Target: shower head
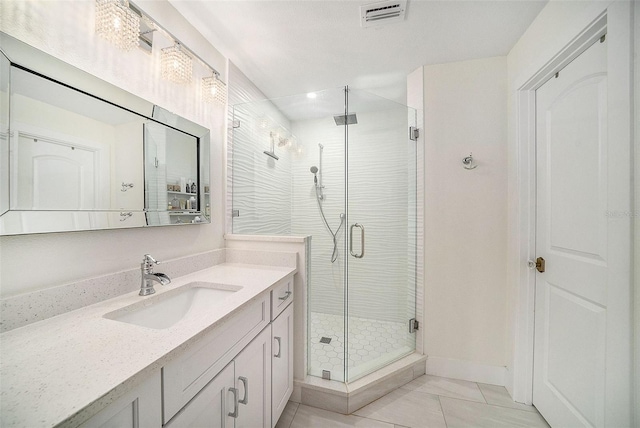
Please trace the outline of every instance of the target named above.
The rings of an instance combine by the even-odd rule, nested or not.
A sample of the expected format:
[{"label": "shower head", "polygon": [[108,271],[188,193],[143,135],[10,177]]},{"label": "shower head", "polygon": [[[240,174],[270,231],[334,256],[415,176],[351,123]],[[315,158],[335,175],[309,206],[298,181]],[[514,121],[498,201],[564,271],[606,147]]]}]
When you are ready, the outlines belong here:
[{"label": "shower head", "polygon": [[348,125],[357,124],[357,118],[356,113],[349,113],[345,115],[344,114],[336,115],[333,116],[335,122],[337,126]]},{"label": "shower head", "polygon": [[314,174],[314,184],[316,185],[316,189],[318,185],[318,179],[317,174],[319,170],[318,169],[316,166],[311,166],[310,168],[310,172]]}]

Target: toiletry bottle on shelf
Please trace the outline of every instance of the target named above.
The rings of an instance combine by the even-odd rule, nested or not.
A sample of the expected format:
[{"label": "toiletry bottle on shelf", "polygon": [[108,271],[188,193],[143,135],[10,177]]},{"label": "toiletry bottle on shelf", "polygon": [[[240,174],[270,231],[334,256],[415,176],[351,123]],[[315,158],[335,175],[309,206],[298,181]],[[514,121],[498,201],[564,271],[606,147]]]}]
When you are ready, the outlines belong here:
[{"label": "toiletry bottle on shelf", "polygon": [[191,193],[191,180],[188,180],[188,181],[185,187],[185,192],[187,193]]},{"label": "toiletry bottle on shelf", "polygon": [[211,204],[207,203],[205,209],[205,215],[208,219],[210,216],[210,205]]},{"label": "toiletry bottle on shelf", "polygon": [[197,187],[195,182],[194,181],[191,185],[191,193],[197,193]]},{"label": "toiletry bottle on shelf", "polygon": [[196,201],[195,197],[192,196],[190,199],[190,209],[195,210],[197,207]]},{"label": "toiletry bottle on shelf", "polygon": [[177,197],[175,196],[174,196],[171,202],[171,208],[174,209],[180,209],[180,203]]}]

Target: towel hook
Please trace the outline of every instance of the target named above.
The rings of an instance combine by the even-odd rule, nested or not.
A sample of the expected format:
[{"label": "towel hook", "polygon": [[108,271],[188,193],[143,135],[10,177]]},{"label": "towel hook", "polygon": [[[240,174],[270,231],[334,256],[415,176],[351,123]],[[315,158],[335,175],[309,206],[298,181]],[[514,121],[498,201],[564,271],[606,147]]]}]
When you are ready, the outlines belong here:
[{"label": "towel hook", "polygon": [[473,156],[471,151],[470,155],[464,158],[463,158],[462,162],[464,166],[465,169],[470,170],[475,169],[478,165],[473,163],[474,161]]}]

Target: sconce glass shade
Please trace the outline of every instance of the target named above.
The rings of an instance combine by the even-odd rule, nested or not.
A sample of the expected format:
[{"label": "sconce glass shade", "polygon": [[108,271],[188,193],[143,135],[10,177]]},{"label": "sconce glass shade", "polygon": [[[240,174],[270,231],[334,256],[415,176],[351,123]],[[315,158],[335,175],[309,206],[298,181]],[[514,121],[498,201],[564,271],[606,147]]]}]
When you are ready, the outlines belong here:
[{"label": "sconce glass shade", "polygon": [[128,51],[133,49],[139,45],[140,16],[130,9],[128,0],[96,0],[96,17],[95,25],[96,33],[112,43],[122,50]]},{"label": "sconce glass shade", "polygon": [[161,51],[161,73],[163,78],[172,82],[182,84],[186,84],[191,82],[192,77],[193,59],[185,52],[183,50],[180,44],[177,43],[170,47],[164,48]]},{"label": "sconce glass shade", "polygon": [[213,76],[202,78],[202,95],[204,100],[208,102],[217,102],[221,104],[221,105],[225,105],[227,100],[227,91],[226,84],[220,80],[219,75],[215,74]]}]

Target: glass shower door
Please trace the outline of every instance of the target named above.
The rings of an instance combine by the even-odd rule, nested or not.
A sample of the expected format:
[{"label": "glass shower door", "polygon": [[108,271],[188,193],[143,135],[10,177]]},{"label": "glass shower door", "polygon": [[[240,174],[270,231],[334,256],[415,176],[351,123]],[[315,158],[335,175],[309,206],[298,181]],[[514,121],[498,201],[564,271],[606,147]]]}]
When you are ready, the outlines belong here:
[{"label": "glass shower door", "polygon": [[346,262],[347,266],[346,323],[346,341],[347,381],[353,381],[415,351],[416,333],[409,330],[410,320],[415,317],[416,299],[416,142],[409,139],[409,128],[416,125],[416,110],[367,93],[348,90],[346,142],[347,148],[347,204],[348,210]]}]

